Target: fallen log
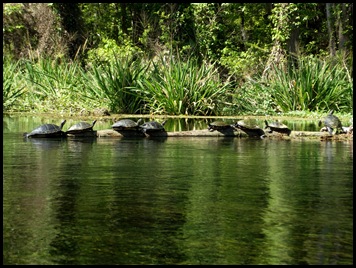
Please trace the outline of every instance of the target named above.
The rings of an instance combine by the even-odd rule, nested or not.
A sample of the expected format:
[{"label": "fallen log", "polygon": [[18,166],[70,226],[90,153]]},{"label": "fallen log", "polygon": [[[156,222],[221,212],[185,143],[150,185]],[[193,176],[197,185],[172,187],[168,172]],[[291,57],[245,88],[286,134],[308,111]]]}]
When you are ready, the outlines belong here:
[{"label": "fallen log", "polygon": [[[163,131],[151,132],[150,135],[146,135],[146,136],[157,137],[248,137],[248,135],[247,134],[243,132],[238,130],[220,131],[213,131],[211,132],[207,130],[195,130],[191,131],[183,131],[169,132]],[[115,130],[108,129],[106,130],[98,130],[97,132],[97,136],[100,137],[120,137],[129,136],[119,132],[115,131]],[[141,134],[137,134],[135,135],[131,135],[134,136],[141,136]]]},{"label": "fallen log", "polygon": [[[248,134],[238,129],[230,130],[232,129],[217,131],[210,131],[206,129],[201,130],[181,131],[170,132],[160,131],[151,133],[148,137],[230,137],[249,138]],[[267,138],[289,139],[304,138],[308,138],[312,139],[315,138],[323,140],[352,140],[354,135],[344,134],[335,135],[331,136],[326,132],[296,131],[292,131],[290,135],[282,134],[274,132],[272,133],[265,133]],[[128,136],[111,129],[107,129],[105,130],[97,130],[97,137],[123,137]],[[139,137],[143,135],[139,133],[136,135],[131,135]],[[253,138],[259,138],[258,136]]]}]

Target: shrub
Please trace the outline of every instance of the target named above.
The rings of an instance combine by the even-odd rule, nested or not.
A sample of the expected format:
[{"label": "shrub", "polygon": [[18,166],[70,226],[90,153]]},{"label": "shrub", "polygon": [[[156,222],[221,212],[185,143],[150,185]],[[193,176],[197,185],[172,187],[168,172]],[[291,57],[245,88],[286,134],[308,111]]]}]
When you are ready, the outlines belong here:
[{"label": "shrub", "polygon": [[229,90],[229,82],[222,84],[217,69],[213,64],[203,63],[200,67],[195,59],[189,59],[183,62],[171,55],[169,58],[161,56],[158,63],[152,62],[153,68],[151,72],[145,76],[144,80],[139,80],[136,87],[130,88],[135,95],[142,97],[146,106],[145,110],[150,113],[159,114],[172,114],[179,115],[183,114],[190,115],[216,115],[222,110],[225,97]]},{"label": "shrub", "polygon": [[147,68],[141,61],[133,56],[123,57],[121,58],[114,56],[110,62],[104,63],[97,66],[92,66],[87,72],[82,74],[86,82],[85,97],[94,101],[98,101],[107,105],[111,112],[124,113],[137,113],[141,111],[141,107],[142,99],[138,96],[131,93],[127,88],[135,86],[138,80],[140,80],[142,75]]},{"label": "shrub", "polygon": [[300,57],[296,60],[296,64],[291,65],[286,69],[278,67],[274,67],[272,74],[269,78],[269,91],[275,104],[278,105],[283,112],[300,110],[307,111],[327,111],[331,109],[345,111],[349,111],[352,106],[352,82],[349,78],[348,73],[344,66],[339,62],[332,60],[326,60],[313,56]]},{"label": "shrub", "polygon": [[15,62],[11,62],[3,57],[3,110],[6,111],[13,109],[20,97],[26,92],[26,88],[22,82],[21,69],[20,70],[21,65],[20,61]]}]

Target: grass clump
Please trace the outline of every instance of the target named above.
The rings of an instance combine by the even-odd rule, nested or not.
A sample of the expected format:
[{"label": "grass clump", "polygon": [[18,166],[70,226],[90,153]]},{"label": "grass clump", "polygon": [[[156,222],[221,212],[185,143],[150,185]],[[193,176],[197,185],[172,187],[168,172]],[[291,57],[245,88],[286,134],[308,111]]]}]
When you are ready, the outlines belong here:
[{"label": "grass clump", "polygon": [[324,60],[314,56],[299,57],[294,65],[289,66],[286,70],[280,67],[274,67],[274,71],[270,77],[269,90],[273,101],[279,108],[282,112],[295,111],[319,111],[323,112],[331,110],[349,111],[352,106],[353,85],[349,78],[347,70],[339,62]]},{"label": "grass clump", "polygon": [[332,109],[338,111],[346,113],[352,111],[353,87],[353,82],[348,70],[342,60],[331,60],[323,59],[313,56],[301,56],[294,60],[294,64],[278,66],[274,65],[267,76],[257,75],[247,78],[245,83],[235,89],[233,96],[233,100],[237,108],[237,112],[248,113],[258,115],[282,113],[288,113],[301,111],[308,112],[326,112]]},{"label": "grass clump", "polygon": [[14,62],[7,59],[3,57],[3,111],[10,111],[14,109],[18,106],[22,95],[26,93],[26,88],[22,81],[21,74],[22,73],[21,68],[21,62],[19,61]]},{"label": "grass clump", "polygon": [[185,61],[182,61],[171,56],[169,58],[161,56],[157,62],[152,62],[152,69],[143,79],[138,81],[137,86],[130,89],[138,97],[142,97],[145,105],[144,111],[155,114],[194,115],[217,115],[222,110],[225,97],[230,89],[230,82],[222,83],[217,70],[213,64],[206,63],[199,65],[196,60],[190,58]]},{"label": "grass clump", "polygon": [[88,64],[85,68],[77,61],[58,61],[40,58],[24,61],[12,61],[4,58],[3,71],[3,111],[14,111],[57,112],[80,114],[82,110],[108,109],[110,113],[183,115],[240,115],[244,114],[257,115],[304,112],[308,113],[319,112],[324,113],[330,110],[348,114],[352,110],[353,90],[352,76],[344,61],[321,59],[314,56],[300,57],[288,66],[273,66],[267,76],[257,75],[246,77],[240,81],[230,78],[222,79],[216,65],[206,62],[200,63],[194,58],[181,59],[170,55],[151,60],[146,59],[139,54],[115,56],[109,61],[96,61],[96,65]]},{"label": "grass clump", "polygon": [[28,93],[26,97],[27,102],[31,103],[33,109],[43,112],[53,112],[64,111],[73,112],[81,109],[84,104],[80,96],[83,89],[83,84],[80,73],[80,64],[75,62],[63,62],[59,63],[50,59],[40,59],[37,61],[25,61],[25,76],[28,86]]},{"label": "grass clump", "polygon": [[134,87],[140,81],[147,68],[143,63],[134,56],[120,58],[116,57],[111,61],[105,64],[100,64],[97,66],[93,66],[86,72],[82,71],[82,76],[84,77],[86,86],[85,98],[98,102],[102,104],[105,103],[111,112],[120,113],[128,113],[133,114],[142,112],[142,100],[140,96],[132,94],[127,88]]}]

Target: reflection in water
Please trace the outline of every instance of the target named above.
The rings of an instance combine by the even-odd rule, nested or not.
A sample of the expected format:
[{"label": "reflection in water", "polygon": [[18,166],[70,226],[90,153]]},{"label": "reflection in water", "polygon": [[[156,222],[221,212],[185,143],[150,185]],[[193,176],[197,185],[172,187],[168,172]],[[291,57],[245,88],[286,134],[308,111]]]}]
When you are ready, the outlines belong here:
[{"label": "reflection in water", "polygon": [[80,247],[79,242],[77,239],[77,206],[77,196],[80,190],[80,181],[74,177],[70,179],[65,179],[58,184],[57,195],[55,193],[52,201],[53,211],[56,211],[54,216],[57,222],[54,228],[56,233],[55,238],[51,241],[49,253],[54,263],[63,264],[77,264],[77,256],[80,256],[79,251]]},{"label": "reflection in water", "polygon": [[40,149],[45,150],[57,149],[60,148],[65,140],[64,138],[24,138],[24,141],[33,144],[36,148]]},{"label": "reflection in water", "polygon": [[[245,153],[250,148],[257,146],[256,140],[240,140],[231,138],[229,139],[213,139],[201,140],[197,139],[189,141],[196,145],[191,151],[201,150],[200,158],[194,157],[190,160],[192,164],[192,178],[188,195],[187,212],[187,218],[186,223],[183,227],[184,239],[184,246],[186,254],[186,260],[182,263],[193,264],[251,264],[256,244],[250,242],[260,238],[260,228],[258,220],[259,208],[264,206],[265,200],[259,196],[265,192],[264,178],[257,173],[252,176],[249,172],[255,164],[260,162],[259,158]],[[237,148],[245,152],[241,154],[236,153]]]},{"label": "reflection in water", "polygon": [[62,141],[23,142],[22,136],[4,132],[3,197],[3,255],[5,264],[351,264],[353,260],[352,222],[353,218],[353,161],[352,147],[349,143],[312,141],[260,140],[237,138],[134,138],[66,139]]},{"label": "reflection in water", "polygon": [[69,137],[67,140],[68,148],[70,152],[74,152],[81,153],[79,152],[86,153],[88,153],[86,152],[92,149],[93,142],[94,143],[95,143],[97,139],[96,137],[74,137],[76,138]]},{"label": "reflection in water", "polygon": [[56,220],[55,229],[56,237],[51,241],[49,253],[54,263],[63,264],[76,264],[78,256],[80,256],[81,252],[80,241],[77,239],[81,228],[84,228],[78,222],[78,197],[81,191],[83,180],[88,171],[93,154],[92,153],[93,145],[96,141],[96,138],[91,137],[67,138],[67,150],[64,151],[64,156],[71,160],[69,161],[64,161],[63,169],[65,171],[62,176],[59,176],[55,184],[55,190],[53,191],[52,204],[54,213],[55,211],[54,217]]},{"label": "reflection in water", "polygon": [[[344,192],[345,188],[339,192],[340,188],[335,185],[340,185],[340,178],[333,176],[336,164],[332,162],[335,155],[335,143],[324,143],[326,151],[320,145],[306,142],[301,144],[291,144],[288,154],[298,156],[289,162],[282,162],[287,165],[270,163],[271,170],[267,175],[269,179],[269,203],[263,217],[265,223],[264,228],[265,239],[262,263],[287,264],[333,264],[340,263],[342,253],[350,247],[345,242],[352,231],[352,216],[344,228],[338,227],[338,215],[347,215],[347,211],[335,211],[335,208],[343,208],[347,204],[339,204],[345,198],[352,198],[352,185],[348,185],[348,193]],[[269,161],[276,161],[276,158],[269,157]],[[345,181],[349,181],[347,177],[343,177]],[[339,241],[332,244],[331,241]],[[298,244],[302,247],[294,247]]]}]

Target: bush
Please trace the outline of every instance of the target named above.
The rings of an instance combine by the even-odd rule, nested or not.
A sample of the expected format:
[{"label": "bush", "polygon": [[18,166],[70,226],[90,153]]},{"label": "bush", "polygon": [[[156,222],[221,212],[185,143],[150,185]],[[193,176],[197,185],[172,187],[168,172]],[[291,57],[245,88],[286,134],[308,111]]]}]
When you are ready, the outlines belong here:
[{"label": "bush", "polygon": [[88,58],[87,63],[93,66],[98,64],[107,63],[115,63],[116,58],[129,58],[140,53],[140,50],[130,43],[128,38],[122,40],[122,45],[118,45],[115,40],[106,38],[103,39],[97,48],[88,51]]},{"label": "bush", "polygon": [[26,91],[25,85],[23,83],[21,73],[21,65],[20,61],[15,62],[15,63],[8,60],[3,57],[3,111],[13,110],[13,109],[18,110],[20,108],[18,107],[15,109],[16,103],[18,104],[19,99]]},{"label": "bush", "polygon": [[272,74],[269,78],[269,91],[273,101],[283,112],[292,111],[323,111],[335,110],[349,112],[352,106],[353,85],[347,70],[342,63],[331,60],[323,59],[313,56],[302,56],[295,60],[296,64],[291,65],[286,69],[279,67],[274,67]]},{"label": "bush", "polygon": [[93,101],[103,103],[111,112],[120,113],[130,113],[132,114],[142,112],[142,98],[138,95],[134,95],[127,89],[135,86],[147,68],[147,66],[134,56],[129,56],[120,58],[113,55],[113,58],[107,63],[96,66],[92,66],[87,72],[82,74],[85,80],[86,88],[84,92],[85,97]]},{"label": "bush", "polygon": [[153,68],[149,74],[145,75],[144,79],[137,82],[138,86],[130,89],[137,96],[142,97],[146,106],[144,111],[156,114],[195,115],[217,115],[223,109],[226,96],[230,88],[229,82],[222,84],[217,69],[214,65],[210,65],[206,63],[199,66],[196,60],[190,59],[183,62],[171,56],[168,58],[162,56],[159,63],[152,62]]}]

